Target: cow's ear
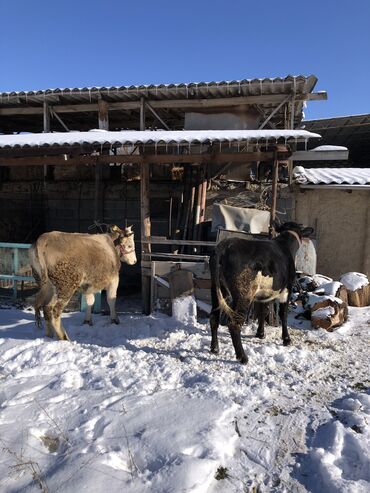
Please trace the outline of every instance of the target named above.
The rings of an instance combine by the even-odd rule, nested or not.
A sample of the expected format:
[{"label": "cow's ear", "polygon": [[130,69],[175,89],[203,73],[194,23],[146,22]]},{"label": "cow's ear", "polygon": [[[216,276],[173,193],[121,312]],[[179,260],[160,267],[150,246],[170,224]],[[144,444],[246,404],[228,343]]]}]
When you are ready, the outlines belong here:
[{"label": "cow's ear", "polygon": [[308,237],[313,234],[314,230],[312,227],[306,227],[301,230],[301,236],[304,237]]},{"label": "cow's ear", "polygon": [[119,227],[115,225],[111,225],[113,226],[110,226],[110,231],[109,229],[112,238],[115,240],[121,235],[121,231]]},{"label": "cow's ear", "polygon": [[280,233],[282,229],[281,227],[281,223],[275,219],[272,222],[272,226],[278,234],[279,233]]}]

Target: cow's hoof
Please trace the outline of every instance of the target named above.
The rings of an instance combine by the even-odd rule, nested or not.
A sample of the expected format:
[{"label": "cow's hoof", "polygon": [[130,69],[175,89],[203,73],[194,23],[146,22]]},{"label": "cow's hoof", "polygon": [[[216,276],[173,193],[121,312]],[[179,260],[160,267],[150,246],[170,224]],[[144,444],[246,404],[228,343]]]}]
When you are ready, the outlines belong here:
[{"label": "cow's hoof", "polygon": [[116,318],[111,318],[111,324],[114,324],[119,325],[120,323],[120,321],[118,317]]},{"label": "cow's hoof", "polygon": [[246,355],[244,355],[242,356],[237,358],[240,363],[244,365],[248,363],[248,359]]},{"label": "cow's hoof", "polygon": [[214,354],[219,354],[219,348],[217,347],[211,347],[210,352]]},{"label": "cow's hoof", "polygon": [[86,325],[93,326],[93,324],[92,320],[84,320],[83,323],[83,325],[88,324]]},{"label": "cow's hoof", "polygon": [[289,338],[285,338],[283,341],[283,345],[285,346],[289,346],[291,343],[291,339]]},{"label": "cow's hoof", "polygon": [[264,339],[265,337],[265,333],[263,332],[264,333],[260,332],[257,332],[256,335],[256,337],[260,339]]}]

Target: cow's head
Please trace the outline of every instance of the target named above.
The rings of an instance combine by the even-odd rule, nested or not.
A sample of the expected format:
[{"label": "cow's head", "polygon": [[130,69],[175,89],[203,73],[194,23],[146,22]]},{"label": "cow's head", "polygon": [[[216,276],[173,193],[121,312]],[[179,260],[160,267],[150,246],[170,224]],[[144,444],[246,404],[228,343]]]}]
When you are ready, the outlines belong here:
[{"label": "cow's head", "polygon": [[297,239],[300,244],[302,238],[308,238],[315,230],[311,227],[304,227],[300,224],[295,222],[287,222],[278,224],[275,220],[274,225],[275,231],[279,234],[286,232],[293,234]]},{"label": "cow's head", "polygon": [[127,263],[128,265],[132,265],[136,264],[137,260],[135,251],[134,234],[132,230],[132,226],[127,227],[123,230],[117,226],[111,226],[111,234],[116,248],[120,258],[121,262]]}]

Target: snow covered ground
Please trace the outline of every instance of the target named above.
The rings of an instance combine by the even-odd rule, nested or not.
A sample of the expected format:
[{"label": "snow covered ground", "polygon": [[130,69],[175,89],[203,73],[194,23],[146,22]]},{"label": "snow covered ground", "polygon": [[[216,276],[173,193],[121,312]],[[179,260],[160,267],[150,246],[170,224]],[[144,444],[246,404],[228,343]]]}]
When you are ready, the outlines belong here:
[{"label": "snow covered ground", "polygon": [[95,315],[93,327],[81,325],[83,315],[79,313],[65,314],[65,325],[74,343],[47,340],[35,326],[32,311],[11,308],[0,310],[0,492],[7,492],[118,492],[318,492],[370,492],[370,425],[369,362],[370,308],[350,309],[350,320],[334,333],[309,330],[309,322],[290,319],[293,344],[289,347],[282,347],[279,328],[268,327],[266,341],[254,338],[255,327],[244,327],[243,343],[250,361],[246,367],[236,361],[230,338],[225,327],[220,330],[221,354],[216,356],[209,353],[210,335],[206,322],[183,325],[164,315],[146,317],[137,312],[129,313],[126,306],[119,326],[109,325],[107,317]]}]

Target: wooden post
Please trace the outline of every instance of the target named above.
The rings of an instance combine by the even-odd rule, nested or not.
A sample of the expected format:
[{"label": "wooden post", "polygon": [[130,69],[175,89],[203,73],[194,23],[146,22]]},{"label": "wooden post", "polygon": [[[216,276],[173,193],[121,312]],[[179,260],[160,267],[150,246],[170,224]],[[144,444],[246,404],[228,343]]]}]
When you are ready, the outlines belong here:
[{"label": "wooden post", "polygon": [[[199,223],[200,224],[204,222],[205,220],[206,203],[207,189],[207,180],[205,175],[205,171],[203,168],[202,173],[201,194],[200,212]],[[198,235],[198,239],[201,239],[202,228],[199,225]]]},{"label": "wooden post", "polygon": [[[95,164],[95,182],[94,205],[94,220],[104,221],[104,215],[103,192],[102,182],[103,174],[103,164]],[[102,99],[98,99],[98,123],[99,129],[109,130],[108,103]]]},{"label": "wooden post", "polygon": [[366,214],[365,231],[364,238],[363,255],[362,268],[362,272],[365,273],[370,279],[370,258],[369,254],[370,246],[370,199],[367,206]]},{"label": "wooden post", "polygon": [[198,169],[196,172],[195,196],[194,203],[194,207],[193,218],[194,216],[193,225],[193,233],[191,239],[193,240],[197,238],[197,232],[198,234],[197,228],[199,227],[201,208],[201,196],[202,192],[201,175],[200,177],[201,170]]},{"label": "wooden post", "polygon": [[272,190],[272,201],[270,215],[270,223],[269,232],[270,236],[274,236],[274,232],[273,223],[275,219],[276,215],[277,190],[278,186],[278,182],[279,162],[275,153],[275,157],[273,167]]},{"label": "wooden post", "polygon": [[[150,202],[150,164],[144,160],[141,165],[140,176],[140,192],[141,214],[141,237],[142,267],[142,273],[141,277],[142,285],[142,303],[143,313],[149,315],[151,311],[151,278],[147,275],[145,273],[143,266],[143,261],[148,259],[144,258],[151,252],[151,245],[143,242],[143,240],[151,236]],[[140,103],[140,130],[145,131],[146,124],[145,121],[145,98],[141,96]]]},{"label": "wooden post", "polygon": [[145,130],[145,98],[143,97],[141,97],[140,102],[140,130],[143,131]]},{"label": "wooden post", "polygon": [[[295,104],[295,95],[293,95],[291,102],[291,106],[290,125],[290,129],[294,130]],[[288,160],[288,183],[290,187],[292,184],[292,176],[293,164],[294,164],[292,160]],[[296,150],[296,144],[293,149]]]},{"label": "wooden post", "polygon": [[[43,104],[43,132],[45,133],[49,133],[50,131],[50,110],[48,102],[45,100]],[[44,165],[44,186],[48,176],[48,165]]]},{"label": "wooden post", "polygon": [[[141,239],[142,265],[144,260],[147,260],[147,254],[151,253],[151,248],[150,244],[145,243],[142,241],[151,236],[150,202],[150,194],[149,190],[150,180],[150,167],[149,163],[144,161],[141,166],[140,180],[141,202]],[[144,273],[143,264],[142,267],[142,291],[143,313],[150,314],[151,300],[151,281],[149,276]]]},{"label": "wooden post", "polygon": [[[184,201],[184,205],[186,210],[184,227],[183,234],[183,238],[184,240],[188,239],[192,240],[192,227],[194,222],[193,217],[194,211],[195,189],[193,166],[189,164],[189,170],[188,195],[188,199]],[[181,251],[183,254],[186,250],[186,247],[182,247]]]}]

